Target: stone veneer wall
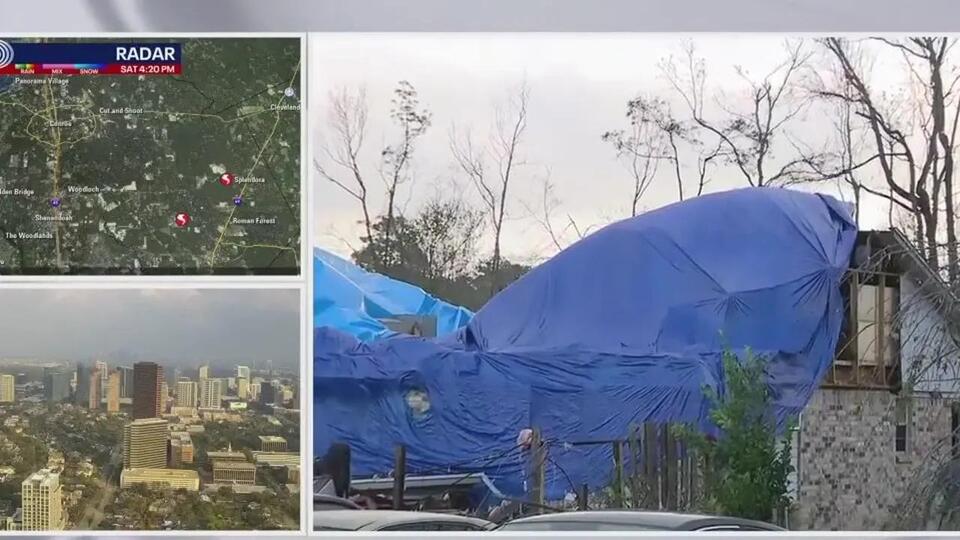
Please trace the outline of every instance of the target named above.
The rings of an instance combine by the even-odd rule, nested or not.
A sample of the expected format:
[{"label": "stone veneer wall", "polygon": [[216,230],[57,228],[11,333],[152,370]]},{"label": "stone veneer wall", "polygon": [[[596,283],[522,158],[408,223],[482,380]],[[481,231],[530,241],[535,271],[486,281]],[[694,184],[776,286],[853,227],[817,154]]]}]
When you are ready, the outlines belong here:
[{"label": "stone veneer wall", "polygon": [[891,527],[892,510],[919,466],[923,456],[939,441],[950,436],[950,406],[948,401],[925,396],[914,396],[912,400],[912,424],[909,429],[910,442],[907,453],[896,453],[895,448],[895,405],[897,396],[889,391],[833,389],[819,389],[804,410],[795,454],[797,458],[793,464],[799,467],[797,500],[791,513],[790,528],[796,530],[883,530]]}]

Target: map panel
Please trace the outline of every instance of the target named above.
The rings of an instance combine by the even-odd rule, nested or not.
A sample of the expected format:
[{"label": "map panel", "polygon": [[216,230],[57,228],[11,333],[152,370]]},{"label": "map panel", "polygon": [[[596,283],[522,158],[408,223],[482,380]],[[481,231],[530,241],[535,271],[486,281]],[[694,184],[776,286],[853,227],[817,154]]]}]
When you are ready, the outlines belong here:
[{"label": "map panel", "polygon": [[301,245],[301,44],[299,38],[131,39],[0,39],[0,274],[299,274]]}]

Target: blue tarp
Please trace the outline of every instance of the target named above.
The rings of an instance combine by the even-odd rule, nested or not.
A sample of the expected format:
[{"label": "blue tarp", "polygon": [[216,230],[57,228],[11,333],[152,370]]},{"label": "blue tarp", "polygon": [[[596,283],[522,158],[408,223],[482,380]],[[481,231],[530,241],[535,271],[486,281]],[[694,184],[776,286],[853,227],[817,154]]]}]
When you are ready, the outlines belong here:
[{"label": "blue tarp", "polygon": [[[353,324],[320,324],[315,330],[315,447],[320,454],[335,440],[351,444],[354,475],[384,474],[391,470],[394,444],[406,444],[409,472],[482,470],[508,495],[524,497],[527,457],[512,451],[522,429],[536,426],[550,443],[547,492],[557,498],[583,482],[595,487],[609,485],[611,466],[610,445],[574,446],[565,443],[625,437],[632,424],[653,421],[693,422],[709,430],[704,385],[722,391],[722,350],[748,348],[769,359],[768,380],[775,397],[775,412],[781,421],[803,409],[831,362],[844,315],[839,286],[857,235],[848,207],[827,196],[765,188],[737,190],[700,197],[607,226],[537,267],[489,301],[465,327],[445,339],[432,340],[402,336],[371,340]],[[339,305],[320,276],[315,289],[325,310],[354,310],[355,300]],[[318,311],[319,323],[332,318]]]},{"label": "blue tarp", "polygon": [[318,247],[315,251],[314,264],[314,326],[334,328],[347,333],[363,341],[386,337],[392,334],[379,320],[400,315],[423,315],[437,317],[437,335],[449,334],[464,326],[474,314],[468,310],[446,303],[431,296],[418,287],[367,271],[354,264]]}]

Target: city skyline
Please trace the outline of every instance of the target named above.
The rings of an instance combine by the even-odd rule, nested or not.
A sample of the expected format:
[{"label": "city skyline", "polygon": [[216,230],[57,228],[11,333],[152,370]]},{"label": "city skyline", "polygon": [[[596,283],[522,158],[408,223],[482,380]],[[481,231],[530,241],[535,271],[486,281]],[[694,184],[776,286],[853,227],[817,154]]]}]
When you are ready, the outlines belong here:
[{"label": "city skyline", "polygon": [[0,316],[0,373],[8,362],[64,363],[105,361],[109,365],[131,367],[135,362],[150,361],[164,366],[193,368],[208,365],[218,368],[254,364],[259,371],[269,364],[278,369],[299,369],[300,332],[299,291],[291,289],[252,290],[248,289],[74,289],[8,289],[0,291],[0,303],[8,307]]}]

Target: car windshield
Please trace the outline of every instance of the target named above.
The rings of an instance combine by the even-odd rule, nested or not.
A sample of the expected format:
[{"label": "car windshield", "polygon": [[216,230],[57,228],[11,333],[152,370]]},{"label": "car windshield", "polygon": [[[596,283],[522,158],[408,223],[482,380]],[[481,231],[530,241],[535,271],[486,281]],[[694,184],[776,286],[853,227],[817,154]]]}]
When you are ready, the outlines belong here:
[{"label": "car windshield", "polygon": [[618,523],[586,521],[533,520],[535,521],[520,521],[505,524],[497,530],[504,531],[629,531],[644,530],[651,531],[667,529],[636,523]]}]

